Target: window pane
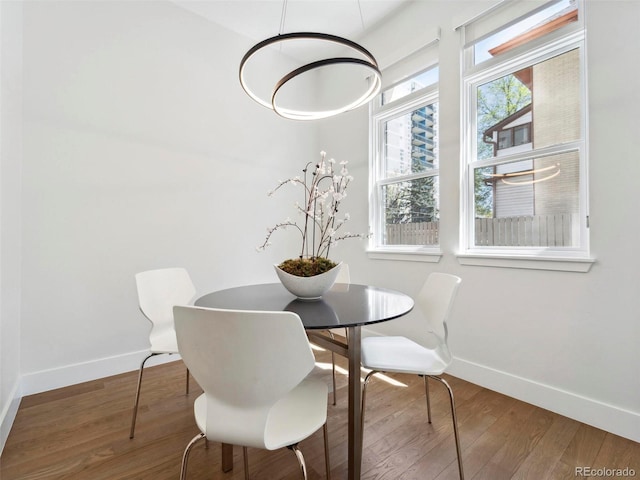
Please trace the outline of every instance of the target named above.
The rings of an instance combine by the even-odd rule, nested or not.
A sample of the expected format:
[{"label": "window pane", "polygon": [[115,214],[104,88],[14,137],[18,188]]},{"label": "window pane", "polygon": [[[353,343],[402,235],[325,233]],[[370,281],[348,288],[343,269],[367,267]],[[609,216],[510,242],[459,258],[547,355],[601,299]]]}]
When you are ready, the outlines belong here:
[{"label": "window pane", "polygon": [[506,150],[513,147],[512,136],[514,127],[530,124],[532,120],[531,105],[532,96],[531,67],[480,85],[477,89],[477,115],[478,141],[477,152],[479,160],[507,153],[513,153]]},{"label": "window pane", "polygon": [[479,160],[574,141],[580,139],[580,106],[579,53],[576,49],[484,84],[477,87],[477,115],[478,139],[477,150]]},{"label": "window pane", "polygon": [[475,169],[475,245],[480,246],[541,246],[574,247],[579,244],[579,157],[577,151],[547,157],[531,159]]},{"label": "window pane", "polygon": [[439,73],[438,66],[416,75],[407,80],[388,89],[382,92],[382,104],[384,105],[404,97],[415,91],[434,85],[438,82]]},{"label": "window pane", "polygon": [[479,41],[474,46],[474,61],[476,65],[486,60],[501,54],[530,41],[543,36],[568,24],[578,20],[578,12],[575,0],[562,0],[535,14],[530,16]]},{"label": "window pane", "polygon": [[505,130],[498,132],[498,149],[504,149],[513,146],[511,141],[512,131],[511,129],[507,129],[509,130]]},{"label": "window pane", "polygon": [[530,124],[526,124],[513,128],[513,142],[514,146],[525,144],[531,142],[529,134]]},{"label": "window pane", "polygon": [[384,175],[386,178],[428,171],[438,167],[437,103],[435,103],[420,108],[385,122],[384,127]]},{"label": "window pane", "polygon": [[439,218],[438,197],[438,190],[439,184],[437,176],[433,176],[382,186],[385,224],[385,232],[383,243],[387,245],[438,245],[438,222]]}]

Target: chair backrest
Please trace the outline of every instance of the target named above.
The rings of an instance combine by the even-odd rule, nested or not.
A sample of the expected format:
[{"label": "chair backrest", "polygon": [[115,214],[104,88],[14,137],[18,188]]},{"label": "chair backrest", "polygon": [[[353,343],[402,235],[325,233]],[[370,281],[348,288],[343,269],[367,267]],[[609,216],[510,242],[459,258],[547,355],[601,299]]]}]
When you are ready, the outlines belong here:
[{"label": "chair backrest", "polygon": [[196,290],[186,269],[182,268],[166,268],[141,272],[135,275],[140,310],[153,324],[152,333],[169,328],[173,329],[173,306],[189,304],[195,295]]},{"label": "chair backrest", "polygon": [[351,284],[350,277],[349,265],[343,262],[341,266],[335,281],[335,283]]},{"label": "chair backrest", "polygon": [[443,332],[445,339],[447,335],[446,323],[450,313],[458,288],[461,283],[461,279],[454,275],[434,272],[429,275],[425,283],[417,296],[416,302],[420,308],[431,330],[439,333]]},{"label": "chair backrest", "polygon": [[299,316],[292,312],[273,312],[212,309],[189,306],[175,306],[174,315],[179,353],[195,379],[204,391],[207,403],[206,436],[211,440],[239,445],[265,448],[265,431],[271,407],[301,382],[313,370],[315,359]]}]

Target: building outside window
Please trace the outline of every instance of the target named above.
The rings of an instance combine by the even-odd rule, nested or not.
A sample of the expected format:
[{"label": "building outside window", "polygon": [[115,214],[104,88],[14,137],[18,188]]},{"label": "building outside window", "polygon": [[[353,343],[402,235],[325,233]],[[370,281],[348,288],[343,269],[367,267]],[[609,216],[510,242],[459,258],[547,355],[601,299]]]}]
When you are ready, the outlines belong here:
[{"label": "building outside window", "polygon": [[433,66],[383,90],[373,113],[371,126],[373,142],[372,169],[372,187],[373,249],[401,249],[405,247],[434,247],[438,245],[439,200],[438,113],[438,67]]},{"label": "building outside window", "polygon": [[483,25],[483,19],[465,27],[464,67],[464,88],[465,122],[469,127],[463,136],[463,165],[466,188],[462,211],[464,225],[462,235],[463,251],[502,254],[584,256],[588,254],[585,139],[584,38],[579,7],[575,0],[547,2],[533,11],[511,19],[508,9],[511,5],[524,2],[509,2],[505,11],[493,13],[504,18],[503,26]]}]

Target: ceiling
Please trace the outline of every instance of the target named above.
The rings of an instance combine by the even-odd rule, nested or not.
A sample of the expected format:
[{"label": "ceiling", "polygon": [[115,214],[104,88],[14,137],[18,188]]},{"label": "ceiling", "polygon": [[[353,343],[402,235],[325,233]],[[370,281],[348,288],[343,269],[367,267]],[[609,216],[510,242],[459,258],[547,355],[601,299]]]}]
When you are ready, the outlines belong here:
[{"label": "ceiling", "polygon": [[[251,39],[258,41],[282,33],[301,31],[312,31],[332,34],[355,40],[411,0],[285,0],[257,0],[174,0],[174,3],[190,11]],[[285,4],[284,24],[281,29],[281,21]]]}]

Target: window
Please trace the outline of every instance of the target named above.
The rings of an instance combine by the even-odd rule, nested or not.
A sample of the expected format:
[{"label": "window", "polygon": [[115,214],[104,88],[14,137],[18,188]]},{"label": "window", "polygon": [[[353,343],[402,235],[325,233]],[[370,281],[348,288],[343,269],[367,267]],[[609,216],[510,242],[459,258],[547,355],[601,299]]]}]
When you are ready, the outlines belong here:
[{"label": "window", "polygon": [[415,76],[383,91],[381,96],[382,106],[400,99],[415,91],[423,89],[438,83],[438,68],[432,68]]},{"label": "window", "polygon": [[[585,97],[583,60],[584,38],[577,0],[562,0],[544,3],[538,8],[514,18],[508,10],[514,6],[521,8],[528,2],[509,2],[498,12],[492,12],[491,18],[481,18],[464,27],[464,123],[468,126],[463,133],[463,171],[465,187],[462,203],[462,251],[467,254],[510,255],[537,257],[584,257],[588,256],[585,127]],[[496,18],[502,18],[502,26],[495,26]]]},{"label": "window", "polygon": [[382,92],[377,106],[373,110],[371,129],[373,143],[371,164],[372,180],[372,250],[383,251],[412,251],[428,249],[438,250],[439,203],[438,110],[438,67],[434,66],[386,88]]}]

